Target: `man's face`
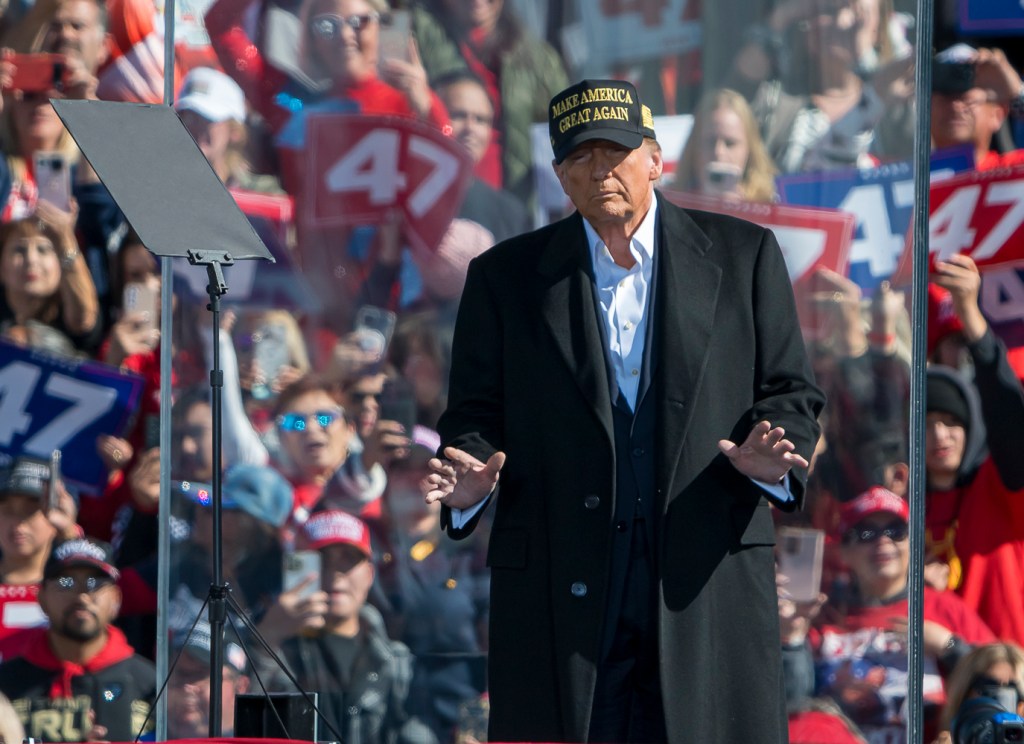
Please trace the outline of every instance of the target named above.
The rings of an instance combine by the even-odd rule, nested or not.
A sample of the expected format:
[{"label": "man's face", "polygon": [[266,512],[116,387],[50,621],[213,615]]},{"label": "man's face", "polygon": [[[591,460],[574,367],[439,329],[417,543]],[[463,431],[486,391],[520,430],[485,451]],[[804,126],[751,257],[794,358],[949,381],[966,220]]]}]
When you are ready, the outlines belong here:
[{"label": "man's face", "polygon": [[[208,665],[186,652],[180,656],[168,682],[167,693],[168,719],[168,734],[171,739],[190,738],[205,738],[209,732],[210,684]],[[236,695],[248,691],[248,678],[241,675],[231,667],[224,666],[222,678],[222,730],[227,736],[234,728],[234,708]]]},{"label": "man's face", "polygon": [[452,136],[469,150],[474,163],[479,163],[491,141],[494,112],[491,102],[483,88],[478,84],[471,82],[459,82],[446,87],[441,93],[441,99],[448,111],[452,129]]},{"label": "man's face", "polygon": [[96,639],[105,633],[107,628],[116,617],[120,608],[121,598],[120,590],[112,579],[100,570],[88,567],[65,568],[58,576],[43,581],[38,597],[39,604],[49,619],[51,632],[72,640],[84,643]]},{"label": "man's face", "polygon": [[365,603],[375,575],[373,564],[364,553],[356,547],[348,544],[334,544],[321,549],[322,565],[321,582],[322,588],[328,595],[328,619],[335,621],[346,620],[356,616]]},{"label": "man's face", "polygon": [[647,143],[633,150],[606,140],[590,140],[579,146],[554,168],[563,189],[583,217],[596,227],[619,225],[635,228],[647,213],[653,199],[653,185],[661,177],[663,165],[660,150]]},{"label": "man's face", "polygon": [[974,88],[960,95],[933,93],[932,98],[931,131],[933,141],[936,148],[942,148],[974,143],[977,123],[975,114],[977,109],[987,101],[987,94],[981,88]]},{"label": "man's face", "polygon": [[23,494],[8,494],[0,498],[0,553],[9,558],[28,558],[49,550],[56,532],[41,508],[41,499]]},{"label": "man's face", "polygon": [[897,514],[881,512],[867,516],[852,528],[851,533],[857,537],[851,538],[845,535],[842,547],[842,557],[855,576],[861,590],[870,596],[880,596],[873,588],[882,587],[886,594],[897,584],[906,579],[909,563],[909,535],[906,522]]},{"label": "man's face", "polygon": [[100,10],[94,0],[63,0],[58,7],[44,37],[44,48],[48,51],[62,54],[79,59],[93,76],[108,55],[105,45],[105,30],[102,25]]},{"label": "man's face", "polygon": [[962,422],[950,413],[935,411],[926,414],[926,469],[928,476],[933,478],[944,476],[948,477],[956,474],[962,462],[966,440],[966,430]]}]

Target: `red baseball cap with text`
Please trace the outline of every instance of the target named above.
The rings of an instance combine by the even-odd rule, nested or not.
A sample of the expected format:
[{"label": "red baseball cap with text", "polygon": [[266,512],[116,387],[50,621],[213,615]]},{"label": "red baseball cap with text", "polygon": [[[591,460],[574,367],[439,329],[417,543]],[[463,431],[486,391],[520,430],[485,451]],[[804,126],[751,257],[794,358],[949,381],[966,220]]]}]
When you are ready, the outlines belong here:
[{"label": "red baseball cap with text", "polygon": [[845,532],[869,516],[878,513],[892,513],[906,522],[909,521],[909,505],[907,501],[891,491],[881,486],[873,486],[867,491],[862,493],[852,500],[842,505],[840,511],[840,531]]},{"label": "red baseball cap with text", "polygon": [[358,547],[367,557],[372,554],[370,535],[367,525],[360,519],[346,512],[339,510],[328,510],[313,514],[303,525],[303,538],[308,549],[317,550],[336,544],[346,544]]}]

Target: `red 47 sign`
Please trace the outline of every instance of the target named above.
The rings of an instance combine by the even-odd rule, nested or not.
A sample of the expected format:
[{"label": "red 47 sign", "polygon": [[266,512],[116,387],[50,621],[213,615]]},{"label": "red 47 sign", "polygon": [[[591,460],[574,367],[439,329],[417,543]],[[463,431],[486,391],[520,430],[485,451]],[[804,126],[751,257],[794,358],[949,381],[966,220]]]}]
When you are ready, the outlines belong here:
[{"label": "red 47 sign", "polygon": [[[1009,168],[986,171],[970,171],[932,184],[930,188],[929,247],[929,264],[960,253],[970,256],[982,271],[1024,263],[1024,164]],[[912,229],[908,237],[896,278],[901,281],[910,281]]]},{"label": "red 47 sign", "polygon": [[389,212],[399,208],[403,215],[406,236],[430,250],[435,249],[462,202],[472,171],[471,160],[465,148],[432,126],[409,118],[344,114],[317,114],[309,116],[307,136],[309,154],[304,199],[307,225],[318,228],[380,223]]},{"label": "red 47 sign", "polygon": [[846,275],[853,236],[855,217],[851,214],[840,210],[745,202],[729,202],[701,195],[681,192],[662,191],[668,200],[679,206],[731,215],[750,221],[772,230],[778,241],[785,259],[790,279],[796,289],[800,291],[818,269],[824,268]]}]

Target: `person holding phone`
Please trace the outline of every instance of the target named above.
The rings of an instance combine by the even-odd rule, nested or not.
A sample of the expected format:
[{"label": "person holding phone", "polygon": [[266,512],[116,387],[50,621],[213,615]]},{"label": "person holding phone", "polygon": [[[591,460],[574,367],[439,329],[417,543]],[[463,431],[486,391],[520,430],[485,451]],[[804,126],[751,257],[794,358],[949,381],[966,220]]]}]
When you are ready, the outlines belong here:
[{"label": "person holding phone", "polygon": [[748,103],[739,93],[728,89],[720,89],[705,94],[694,115],[694,124],[678,162],[673,189],[714,196],[731,201],[771,202],[776,200],[774,177],[777,171],[762,142],[756,121]]},{"label": "person holding phone", "polygon": [[74,201],[70,212],[65,212],[46,202],[40,202],[34,216],[13,221],[0,226],[0,281],[3,291],[0,300],[0,323],[20,324],[30,320],[43,322],[64,333],[81,352],[94,353],[101,339],[102,329],[98,294],[90,272],[80,251],[74,229],[78,206]]},{"label": "person holding phone", "polygon": [[[281,656],[304,690],[319,693],[318,706],[322,717],[331,723],[328,729],[321,720],[319,731],[337,732],[343,740],[379,744],[398,741],[434,742],[433,734],[407,712],[407,697],[414,661],[406,645],[389,638],[378,611],[366,601],[375,579],[370,532],[365,522],[341,510],[326,510],[313,514],[302,528],[296,546],[319,551],[322,563],[320,586],[327,599],[318,626],[289,637],[280,643]],[[269,680],[268,690],[295,690],[277,666],[262,654],[256,656],[260,678]]]},{"label": "person holding phone", "polygon": [[[799,634],[790,622],[791,633],[784,639],[787,669],[815,667],[816,673],[803,678],[816,686],[787,691],[794,696],[831,696],[871,740],[902,736],[906,725],[902,717],[906,695],[907,635],[907,594],[909,559],[909,505],[905,499],[878,485],[844,504],[840,511],[841,555],[850,572],[851,581],[847,592],[834,592],[818,617],[811,643],[806,623]],[[943,680],[972,645],[995,641],[995,636],[982,619],[952,592],[924,588],[924,648],[927,656],[924,685],[925,698],[926,742],[936,733],[940,706],[944,699]]]}]

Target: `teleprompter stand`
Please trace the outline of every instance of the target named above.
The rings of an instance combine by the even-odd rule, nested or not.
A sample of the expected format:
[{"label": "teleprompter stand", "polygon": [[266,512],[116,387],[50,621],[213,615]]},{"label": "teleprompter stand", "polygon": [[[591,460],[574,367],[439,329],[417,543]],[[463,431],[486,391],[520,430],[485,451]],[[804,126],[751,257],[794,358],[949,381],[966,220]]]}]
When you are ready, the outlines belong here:
[{"label": "teleprompter stand", "polygon": [[[212,581],[206,601],[211,633],[209,736],[221,737],[224,632],[229,606],[312,705],[316,707],[233,598],[223,576],[222,537],[222,421],[221,398],[224,377],[220,366],[220,299],[228,290],[223,269],[241,259],[275,260],[214,171],[173,109],[167,106],[83,100],[52,100],[51,104],[147,249],[157,257],[186,258],[192,265],[206,266],[214,337],[212,367],[210,374],[213,449],[212,502],[213,534]],[[162,409],[169,412],[170,401],[161,400]],[[161,695],[166,686],[166,679],[159,690]],[[331,729],[337,741],[342,738]]]}]

